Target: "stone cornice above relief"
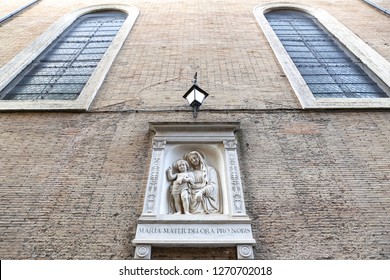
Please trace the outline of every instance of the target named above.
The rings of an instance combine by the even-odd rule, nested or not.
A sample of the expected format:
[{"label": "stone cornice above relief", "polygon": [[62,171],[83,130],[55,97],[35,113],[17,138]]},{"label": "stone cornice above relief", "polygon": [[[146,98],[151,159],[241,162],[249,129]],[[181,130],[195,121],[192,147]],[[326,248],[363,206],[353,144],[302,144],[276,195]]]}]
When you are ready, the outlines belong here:
[{"label": "stone cornice above relief", "polygon": [[241,123],[237,122],[201,122],[197,123],[191,122],[150,122],[150,130],[155,132],[162,131],[195,131],[193,130],[200,131],[233,131],[233,132],[239,129]]},{"label": "stone cornice above relief", "polygon": [[201,122],[197,123],[187,122],[152,122],[148,124],[151,131],[155,133],[155,137],[165,139],[169,141],[171,138],[177,140],[179,139],[182,140],[189,138],[193,139],[194,135],[200,140],[205,137],[210,140],[214,137],[218,137],[220,140],[222,136],[227,138],[225,139],[234,138],[234,132],[240,129],[240,122]]}]

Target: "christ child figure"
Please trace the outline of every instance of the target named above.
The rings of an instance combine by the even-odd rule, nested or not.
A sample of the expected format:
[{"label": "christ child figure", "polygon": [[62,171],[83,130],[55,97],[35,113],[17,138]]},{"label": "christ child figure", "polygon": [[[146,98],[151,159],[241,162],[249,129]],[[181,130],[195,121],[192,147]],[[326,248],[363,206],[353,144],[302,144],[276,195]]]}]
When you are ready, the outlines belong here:
[{"label": "christ child figure", "polygon": [[168,180],[172,181],[170,189],[173,200],[174,212],[177,214],[182,214],[182,207],[185,214],[190,214],[189,209],[189,184],[194,183],[195,179],[193,173],[189,171],[189,163],[185,160],[179,160],[174,164],[174,168],[178,170],[178,173],[174,173],[171,167],[167,170],[167,174]]}]

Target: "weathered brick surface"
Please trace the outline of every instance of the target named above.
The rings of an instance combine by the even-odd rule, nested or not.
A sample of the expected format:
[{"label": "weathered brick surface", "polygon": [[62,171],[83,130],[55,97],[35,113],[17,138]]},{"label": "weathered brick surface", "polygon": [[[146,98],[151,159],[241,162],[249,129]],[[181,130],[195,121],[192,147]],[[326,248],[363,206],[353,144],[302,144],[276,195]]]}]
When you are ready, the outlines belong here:
[{"label": "weathered brick surface", "polygon": [[[240,161],[248,213],[253,220],[254,237],[258,242],[256,256],[263,259],[364,258],[389,258],[390,245],[386,234],[389,230],[389,182],[390,172],[388,114],[383,112],[334,112],[330,113],[282,112],[278,111],[252,114],[217,114],[221,121],[241,121],[240,142]],[[133,250],[129,242],[134,236],[137,216],[141,213],[150,156],[150,137],[148,130],[148,121],[175,120],[171,113],[153,114],[112,113],[96,114],[49,113],[14,113],[1,115],[1,201],[1,240],[0,255],[4,258],[131,258]],[[199,121],[213,119],[215,114],[200,112]],[[179,113],[177,117],[188,118],[189,113]]]},{"label": "weathered brick surface", "polygon": [[[253,0],[241,1],[237,0],[117,1],[65,1],[43,0],[38,4],[0,26],[0,66],[4,65],[30,42],[66,13],[93,3],[131,3],[140,9],[140,16],[117,57],[89,113],[43,112],[0,112],[0,259],[130,259],[134,252],[131,241],[134,237],[137,219],[141,213],[151,154],[151,136],[148,130],[148,123],[162,121],[237,121],[241,123],[239,134],[239,157],[247,210],[257,243],[255,253],[257,259],[390,259],[390,147],[389,110],[302,111],[297,99],[252,14],[253,6],[271,1]],[[296,2],[325,9],[386,58],[390,59],[390,34],[389,19],[360,1],[301,0]],[[153,258],[231,259],[237,256],[234,248],[202,248],[190,250],[179,248],[153,250]],[[197,119],[193,120],[192,115],[182,96],[190,85],[194,72],[198,71],[200,85],[210,93]],[[15,8],[8,5],[0,5],[1,15]]]},{"label": "weathered brick surface", "polygon": [[179,248],[175,248],[173,249],[169,247],[157,247],[152,249],[152,258],[155,260],[171,260],[173,259],[190,260],[237,260],[237,255],[236,248],[225,247],[223,248],[206,248],[202,247],[194,248],[190,247],[190,248],[185,247]]}]

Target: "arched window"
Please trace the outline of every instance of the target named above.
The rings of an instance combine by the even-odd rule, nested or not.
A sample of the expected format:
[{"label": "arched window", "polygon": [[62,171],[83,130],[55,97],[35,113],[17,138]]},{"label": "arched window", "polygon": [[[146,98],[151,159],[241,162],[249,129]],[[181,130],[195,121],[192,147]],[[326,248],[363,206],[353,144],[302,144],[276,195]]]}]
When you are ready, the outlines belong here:
[{"label": "arched window", "polygon": [[312,92],[316,98],[327,98],[331,97],[342,98],[373,98],[388,97],[384,91],[368,75],[361,67],[361,62],[342,49],[335,38],[326,32],[316,21],[314,17],[299,11],[283,10],[277,10],[265,14],[265,16],[287,52]]},{"label": "arched window", "polygon": [[103,11],[84,15],[79,18],[36,59],[5,88],[1,94],[3,100],[33,100],[38,99],[69,100],[76,99],[79,95],[118,31],[126,18],[126,14],[119,12],[111,12]]},{"label": "arched window", "polygon": [[[389,64],[385,59],[375,52],[344,26],[324,11],[309,8],[302,6],[291,8],[279,4],[254,9],[254,13],[268,40],[292,85],[301,103],[304,108],[377,107],[390,107],[389,96],[389,89],[390,77],[384,70]],[[382,69],[376,66],[378,62],[383,65]],[[358,51],[356,56],[349,48]],[[328,25],[333,28],[331,33],[327,28]],[[371,64],[375,69],[371,70]],[[345,43],[340,41],[345,39]]]},{"label": "arched window", "polygon": [[[88,109],[110,66],[124,40],[131,29],[138,14],[138,10],[132,7],[117,5],[121,8],[117,10],[109,10],[100,6],[98,10],[89,9],[80,11],[72,16],[74,19],[70,25],[58,35],[53,34],[49,36],[57,38],[40,52],[29,64],[23,65],[12,80],[4,82],[0,81],[0,85],[6,84],[0,92],[0,108],[11,109]],[[15,72],[14,62],[2,68],[7,72]],[[16,60],[21,61],[28,56],[28,51],[24,50]],[[64,17],[63,22],[70,22],[69,17]],[[44,41],[41,37],[38,41]],[[61,22],[56,25],[61,26]],[[116,40],[116,45],[112,42]]]}]

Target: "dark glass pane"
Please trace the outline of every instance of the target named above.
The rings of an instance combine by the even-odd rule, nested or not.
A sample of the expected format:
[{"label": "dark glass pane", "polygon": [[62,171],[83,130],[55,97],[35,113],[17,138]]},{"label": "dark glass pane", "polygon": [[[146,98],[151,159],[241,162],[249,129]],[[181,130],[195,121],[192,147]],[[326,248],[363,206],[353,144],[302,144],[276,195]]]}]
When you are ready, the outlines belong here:
[{"label": "dark glass pane", "polygon": [[118,12],[100,12],[82,16],[78,19],[56,40],[30,65],[12,82],[4,89],[0,96],[7,100],[25,100],[42,99],[65,100],[76,99],[81,92],[102,57],[111,43],[126,18],[126,14]]},{"label": "dark glass pane", "polygon": [[316,21],[313,17],[304,13],[296,11],[279,10],[270,12],[265,15],[271,26],[309,87],[316,98],[327,98],[331,97],[344,98],[363,98],[388,97],[384,91],[363,71],[358,62],[354,61],[336,42]]}]

